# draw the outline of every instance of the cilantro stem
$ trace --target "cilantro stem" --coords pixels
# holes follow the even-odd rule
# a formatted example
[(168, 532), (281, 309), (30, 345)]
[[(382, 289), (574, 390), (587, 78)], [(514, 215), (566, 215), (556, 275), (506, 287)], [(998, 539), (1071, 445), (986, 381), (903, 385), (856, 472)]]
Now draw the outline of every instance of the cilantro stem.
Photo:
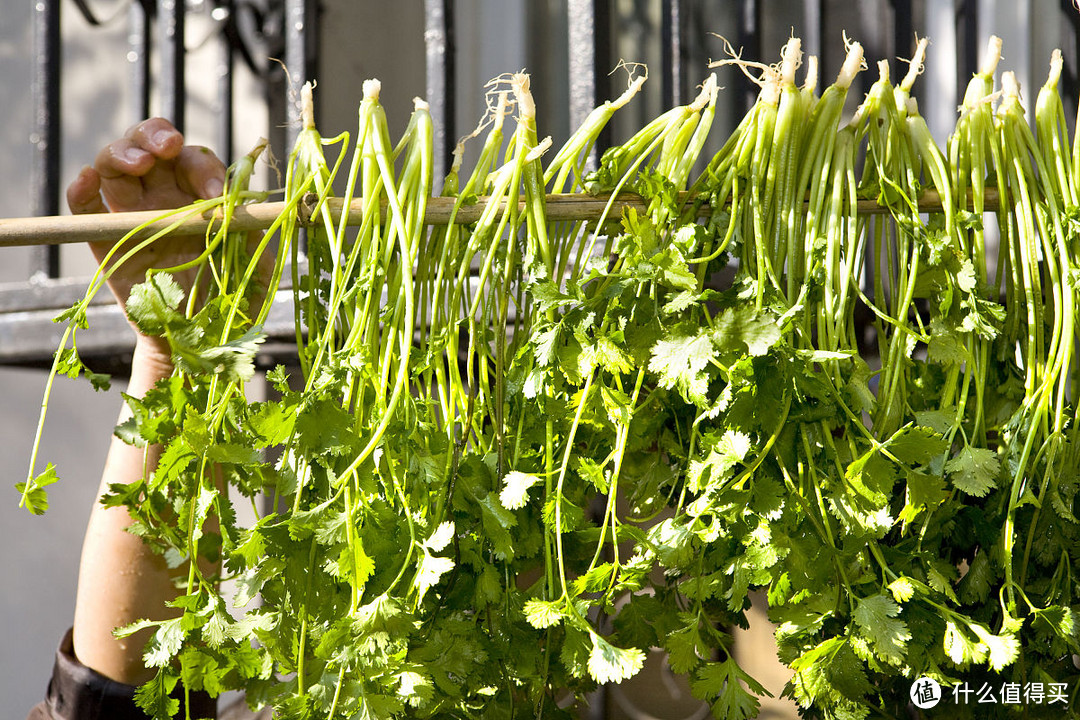
[(566, 606), (573, 615), (580, 617), (568, 593), (562, 535), (562, 515), (563, 491), (567, 470), (570, 464), (576, 434), (591, 391), (595, 373), (590, 372), (586, 378), (580, 394), (580, 399), (572, 422), (564, 442), (565, 446), (554, 490), (554, 530), (556, 552), (555, 559), (558, 568), (561, 592), (561, 596), (566, 602)]

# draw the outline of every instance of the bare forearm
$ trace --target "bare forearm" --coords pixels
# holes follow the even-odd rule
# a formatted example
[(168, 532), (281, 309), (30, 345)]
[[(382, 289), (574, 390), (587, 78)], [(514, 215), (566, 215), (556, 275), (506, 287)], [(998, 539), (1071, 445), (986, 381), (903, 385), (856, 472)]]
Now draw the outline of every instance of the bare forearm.
[[(146, 632), (119, 641), (112, 634), (114, 628), (142, 618), (161, 619), (165, 602), (175, 595), (170, 573), (161, 557), (148, 550), (140, 539), (125, 531), (133, 522), (124, 508), (106, 509), (97, 504), (92, 510), (83, 549), (73, 633), (75, 653), (82, 663), (115, 680), (135, 684), (148, 677), (141, 658)], [(221, 194), (225, 179), (225, 165), (208, 149), (185, 144), (183, 136), (165, 119), (151, 118), (128, 129), (123, 137), (102, 148), (91, 167), (84, 168), (66, 191), (69, 206), (74, 214), (176, 208)], [(200, 236), (168, 237), (130, 256), (119, 266), (111, 268), (107, 285), (122, 306), (134, 285), (145, 280), (147, 269), (181, 265), (201, 255), (206, 241)], [(113, 438), (106, 461), (100, 493), (104, 493), (110, 484), (135, 482), (156, 467), (161, 448), (137, 449)], [(128, 394), (139, 397), (173, 371), (166, 341), (140, 336), (134, 355)], [(104, 262), (114, 245), (110, 242), (90, 243), (98, 262)], [(173, 277), (189, 292), (195, 274), (178, 273)]]
[[(141, 618), (162, 618), (164, 603), (176, 594), (164, 559), (146, 547), (139, 538), (127, 532), (132, 520), (125, 508), (105, 508), (95, 503), (89, 522), (83, 547), (75, 612), (73, 637), (75, 654), (83, 664), (116, 681), (137, 685), (150, 676), (142, 661), (142, 650), (147, 638), (146, 632), (121, 639), (113, 637), (113, 629)], [(136, 448), (113, 438), (106, 460), (99, 495), (104, 493), (110, 484), (134, 482), (156, 466), (160, 448)], [(172, 373), (167, 347), (158, 339), (140, 338), (134, 354), (128, 394), (140, 397), (158, 381)]]

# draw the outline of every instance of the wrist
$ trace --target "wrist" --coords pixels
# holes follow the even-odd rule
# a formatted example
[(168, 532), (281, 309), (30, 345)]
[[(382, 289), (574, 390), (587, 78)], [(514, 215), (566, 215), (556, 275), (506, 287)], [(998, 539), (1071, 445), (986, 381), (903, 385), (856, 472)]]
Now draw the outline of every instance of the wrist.
[(171, 355), (171, 350), (168, 340), (163, 337), (138, 334), (132, 358), (131, 376), (129, 385), (149, 388), (159, 380), (170, 376), (174, 368)]

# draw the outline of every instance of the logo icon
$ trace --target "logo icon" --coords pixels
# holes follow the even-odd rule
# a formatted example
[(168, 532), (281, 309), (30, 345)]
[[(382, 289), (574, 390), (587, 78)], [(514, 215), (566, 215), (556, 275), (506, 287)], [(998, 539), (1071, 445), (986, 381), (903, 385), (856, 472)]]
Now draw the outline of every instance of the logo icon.
[(915, 680), (910, 689), (910, 697), (914, 705), (921, 709), (927, 709), (935, 707), (940, 702), (942, 695), (940, 686), (935, 680), (924, 676)]

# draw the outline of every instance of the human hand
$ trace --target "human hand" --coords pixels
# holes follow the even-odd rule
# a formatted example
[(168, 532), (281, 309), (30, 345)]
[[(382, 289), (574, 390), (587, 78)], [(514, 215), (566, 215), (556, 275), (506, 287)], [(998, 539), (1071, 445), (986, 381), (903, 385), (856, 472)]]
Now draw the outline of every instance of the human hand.
[[(184, 137), (168, 121), (161, 118), (151, 118), (132, 127), (122, 137), (101, 149), (92, 166), (85, 166), (67, 190), (67, 202), (73, 214), (151, 210), (166, 210), (190, 204), (196, 200), (217, 197), (222, 193), (226, 174), (225, 164), (206, 147), (184, 144)], [(149, 269), (178, 266), (196, 257), (205, 249), (205, 237), (196, 236), (168, 236), (150, 245), (115, 269), (108, 280), (108, 286), (121, 305), (125, 304), (133, 285), (143, 282)], [(101, 241), (89, 243), (97, 262), (104, 263), (115, 242)], [(187, 294), (195, 281), (196, 270), (173, 274)]]
[(225, 178), (225, 165), (206, 147), (184, 144), (183, 135), (163, 118), (150, 118), (130, 128), (123, 137), (107, 145), (98, 153), (93, 167), (86, 167), (68, 188), (67, 199), (73, 213), (80, 214), (114, 211), (161, 210), (184, 206), (198, 199), (209, 199), (222, 194)]
[[(150, 118), (130, 128), (123, 137), (107, 145), (98, 153), (93, 166), (85, 166), (67, 190), (67, 202), (73, 214), (151, 210), (166, 210), (187, 205), (198, 199), (208, 199), (219, 196), (223, 190), (226, 170), (221, 160), (205, 147), (184, 144), (183, 135), (163, 118)], [(133, 285), (142, 282), (148, 269), (175, 266), (197, 257), (206, 246), (203, 236), (164, 237), (127, 261), (113, 273), (109, 280), (109, 287), (120, 302), (125, 303)], [(102, 240), (89, 245), (99, 263), (103, 262), (115, 243)], [(176, 279), (187, 292), (195, 278), (193, 273), (179, 273)]]

